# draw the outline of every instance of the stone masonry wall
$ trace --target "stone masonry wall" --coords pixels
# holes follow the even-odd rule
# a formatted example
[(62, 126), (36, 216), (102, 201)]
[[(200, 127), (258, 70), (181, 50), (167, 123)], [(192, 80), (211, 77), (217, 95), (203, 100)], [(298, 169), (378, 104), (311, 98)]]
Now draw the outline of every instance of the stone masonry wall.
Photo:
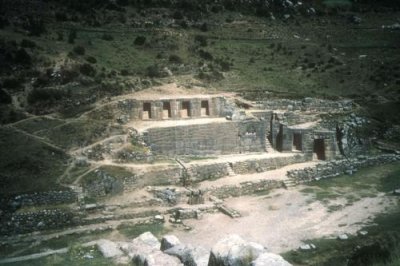
[(22, 194), (15, 196), (12, 200), (15, 204), (22, 207), (25, 206), (51, 205), (62, 204), (67, 204), (76, 202), (77, 198), (77, 194), (70, 190), (65, 190), (63, 191), (55, 191), (39, 192), (28, 194)]
[(270, 99), (272, 100), (258, 102), (261, 107), (269, 110), (273, 110), (304, 111), (327, 112), (335, 112), (346, 111), (351, 110), (353, 106), (353, 102), (350, 100), (342, 100), (336, 101), (326, 100), (314, 98), (305, 98), (301, 100), (279, 99)]
[(63, 228), (69, 226), (78, 225), (80, 222), (80, 218), (71, 212), (69, 211), (58, 209), (54, 209), (50, 210), (43, 210), (35, 212), (27, 212), (19, 213), (7, 214), (2, 217), (1, 218), (0, 235), (6, 235), (21, 234), (36, 231)]
[(210, 194), (218, 198), (222, 199), (230, 197), (237, 197), (245, 195), (251, 195), (251, 194), (263, 192), (271, 190), (275, 188), (283, 187), (283, 182), (276, 180), (259, 180), (261, 181), (245, 182), (238, 184), (240, 185), (224, 186), (220, 187), (209, 190)]
[(236, 174), (246, 174), (251, 173), (262, 172), (279, 168), (289, 164), (300, 163), (307, 161), (307, 157), (303, 154), (299, 154), (293, 157), (279, 157), (271, 158), (257, 159), (253, 159), (242, 161), (232, 163), (232, 168)]
[(396, 162), (400, 160), (400, 155), (390, 154), (384, 154), (372, 157), (359, 156), (357, 159), (332, 161), (318, 164), (314, 167), (304, 168), (306, 169), (288, 171), (287, 174), (288, 177), (295, 180), (297, 184), (298, 183), (310, 182), (311, 181), (326, 178), (338, 176), (344, 174), (348, 174), (350, 175), (357, 171), (360, 168), (379, 165)]

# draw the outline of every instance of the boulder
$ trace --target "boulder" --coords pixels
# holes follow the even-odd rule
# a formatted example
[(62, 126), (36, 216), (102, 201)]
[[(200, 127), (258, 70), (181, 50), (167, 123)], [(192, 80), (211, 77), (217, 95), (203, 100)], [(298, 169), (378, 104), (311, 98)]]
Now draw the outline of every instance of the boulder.
[(103, 239), (97, 241), (97, 247), (101, 253), (105, 258), (113, 258), (123, 256), (123, 252), (122, 252), (117, 244), (109, 240)]
[(257, 243), (247, 242), (237, 235), (229, 235), (229, 236), (221, 240), (216, 244), (212, 248), (209, 259), (209, 266), (219, 266), (242, 265), (249, 265), (251, 261), (255, 260), (258, 256), (264, 252), (264, 247)]
[(169, 266), (182, 265), (178, 259), (174, 257), (167, 255), (160, 251), (161, 244), (155, 236), (149, 232), (147, 232), (140, 235), (136, 238), (130, 243), (121, 246), (121, 250), (122, 249), (127, 252), (129, 257), (131, 258), (134, 265), (139, 266), (160, 266), (158, 265)]
[(163, 251), (171, 248), (177, 245), (180, 245), (181, 243), (179, 239), (176, 236), (172, 235), (166, 235), (162, 238), (161, 243), (161, 251)]
[(291, 264), (285, 260), (279, 255), (271, 253), (266, 252), (258, 256), (258, 258), (251, 262), (250, 266), (291, 266)]
[(140, 235), (132, 241), (133, 245), (138, 245), (138, 246), (142, 245), (146, 245), (151, 248), (159, 251), (161, 244), (157, 238), (150, 232), (146, 232)]
[(181, 262), (186, 266), (206, 266), (208, 265), (209, 253), (207, 250), (201, 247), (195, 247), (195, 248), (190, 245), (185, 246), (187, 245), (180, 244), (173, 247), (164, 251), (164, 253), (168, 254), (169, 255), (175, 256), (180, 259)]
[(161, 266), (159, 265), (166, 266), (181, 266), (183, 265), (178, 258), (170, 256), (158, 250), (156, 251), (151, 252), (153, 253), (147, 254), (143, 253), (135, 254), (132, 259), (133, 265), (138, 266)]

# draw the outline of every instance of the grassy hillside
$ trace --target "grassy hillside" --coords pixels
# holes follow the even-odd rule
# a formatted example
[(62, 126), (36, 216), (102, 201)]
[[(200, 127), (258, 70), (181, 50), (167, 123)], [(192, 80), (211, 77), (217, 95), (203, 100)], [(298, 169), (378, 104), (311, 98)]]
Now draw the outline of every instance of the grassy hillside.
[(0, 167), (1, 171), (0, 176), (0, 194), (5, 195), (16, 193), (41, 191), (46, 190), (50, 187), (53, 189), (58, 189), (57, 179), (64, 171), (68, 157), (63, 151), (41, 140), (9, 127), (0, 127)]
[[(30, 180), (32, 175), (40, 179), (32, 190), (41, 188), (61, 171), (66, 157), (61, 151), (48, 159), (51, 144), (66, 150), (95, 142), (120, 129), (109, 122), (80, 119), (81, 114), (93, 108), (97, 102), (107, 97), (141, 90), (153, 85), (174, 82), (189, 88), (193, 85), (225, 91), (234, 91), (251, 100), (259, 100), (275, 97), (295, 98), (309, 96), (328, 98), (352, 97), (366, 109), (365, 113), (374, 120), (381, 133), (378, 137), (387, 136), (393, 124), (399, 124), (400, 68), (400, 31), (388, 27), (398, 22), (399, 12), (398, 1), (385, 1), (379, 4), (368, 1), (303, 1), (302, 5), (290, 5), (283, 1), (174, 1), (164, 0), (142, 1), (138, 0), (98, 1), (16, 1), (6, 0), (0, 2), (0, 123), (4, 125), (15, 123), (14, 127), (32, 135), (2, 127), (1, 157), (2, 183), (15, 186), (11, 191), (31, 189), (24, 184), (18, 189), (16, 180)], [(397, 142), (396, 130), (392, 130), (391, 142)]]

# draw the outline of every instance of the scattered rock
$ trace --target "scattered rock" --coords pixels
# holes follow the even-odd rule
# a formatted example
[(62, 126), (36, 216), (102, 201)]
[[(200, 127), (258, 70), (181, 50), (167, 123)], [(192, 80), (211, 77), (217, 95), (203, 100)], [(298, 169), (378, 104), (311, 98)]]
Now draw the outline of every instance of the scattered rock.
[(170, 255), (175, 256), (180, 259), (180, 260), (184, 265), (193, 266), (204, 266), (208, 265), (209, 253), (207, 250), (201, 247), (197, 247), (195, 248), (190, 245), (185, 245), (181, 244), (164, 251), (166, 254)]
[(258, 256), (258, 258), (251, 262), (251, 266), (290, 266), (293, 264), (291, 264), (285, 260), (279, 255), (271, 253), (266, 252)]
[(395, 189), (393, 193), (396, 195), (400, 195), (400, 189)]
[(341, 240), (348, 240), (348, 238), (349, 238), (347, 234), (342, 234), (338, 236), (338, 239)]
[(248, 265), (262, 253), (264, 252), (264, 247), (257, 243), (247, 242), (237, 235), (229, 235), (229, 236), (221, 240), (216, 244), (213, 247), (210, 254), (209, 262), (208, 266), (217, 266), (240, 265)]
[(109, 240), (103, 239), (102, 239), (97, 242), (97, 246), (102, 255), (106, 258), (111, 258), (118, 257), (123, 255), (123, 253), (119, 248), (117, 244)]
[(364, 236), (368, 234), (368, 231), (359, 231), (359, 233), (358, 231), (359, 235)]
[(161, 243), (161, 250), (163, 251), (169, 249), (173, 247), (181, 244), (180, 240), (175, 236), (173, 235), (166, 235), (162, 238)]

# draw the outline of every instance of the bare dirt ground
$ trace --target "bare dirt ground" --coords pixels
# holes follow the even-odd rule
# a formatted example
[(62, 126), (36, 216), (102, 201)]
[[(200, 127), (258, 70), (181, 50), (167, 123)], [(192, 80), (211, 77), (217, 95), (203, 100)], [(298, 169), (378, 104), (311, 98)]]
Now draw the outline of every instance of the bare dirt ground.
[(190, 220), (185, 223), (194, 229), (188, 232), (173, 228), (171, 233), (175, 235), (185, 243), (189, 243), (193, 245), (200, 245), (210, 249), (218, 240), (229, 234), (237, 234), (248, 240), (260, 243), (276, 254), (298, 248), (304, 240), (323, 237), (334, 238), (343, 233), (355, 234), (377, 214), (382, 212), (393, 204), (392, 199), (381, 193), (373, 198), (364, 198), (350, 206), (347, 206), (340, 210), (331, 212), (319, 201), (312, 201), (311, 196), (299, 192), (305, 187), (299, 186), (293, 189), (287, 190), (283, 189), (275, 190), (269, 195), (259, 196), (249, 196), (227, 199), (224, 204), (242, 213), (242, 218), (233, 219), (221, 213), (207, 214), (200, 220)]

